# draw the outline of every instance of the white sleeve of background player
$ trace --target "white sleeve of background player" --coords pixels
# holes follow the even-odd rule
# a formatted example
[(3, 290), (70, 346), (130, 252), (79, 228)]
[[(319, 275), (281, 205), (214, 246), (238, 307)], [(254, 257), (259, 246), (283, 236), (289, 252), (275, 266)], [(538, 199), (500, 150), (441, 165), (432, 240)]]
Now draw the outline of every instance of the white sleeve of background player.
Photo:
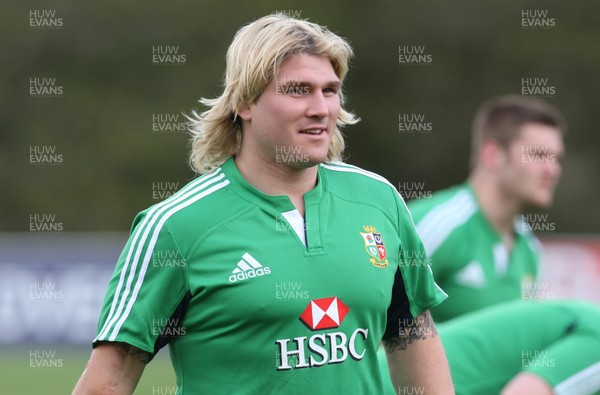
[(468, 192), (463, 190), (459, 192), (449, 200), (435, 207), (426, 214), (416, 225), (417, 232), (420, 236), (428, 256), (432, 257), (438, 249), (457, 227), (465, 223), (477, 210), (477, 204)]

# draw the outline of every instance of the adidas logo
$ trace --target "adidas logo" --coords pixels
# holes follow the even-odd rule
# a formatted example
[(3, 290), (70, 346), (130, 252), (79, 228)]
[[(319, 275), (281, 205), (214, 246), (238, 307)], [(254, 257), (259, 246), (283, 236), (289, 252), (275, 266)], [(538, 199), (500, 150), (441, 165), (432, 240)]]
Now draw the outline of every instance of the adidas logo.
[(467, 265), (460, 271), (456, 274), (455, 279), (456, 282), (462, 285), (469, 287), (481, 289), (486, 287), (487, 281), (483, 269), (481, 265), (478, 261), (472, 261)]
[(266, 266), (264, 267), (254, 258), (248, 253), (244, 253), (241, 260), (237, 263), (237, 267), (233, 270), (231, 275), (229, 277), (229, 282), (231, 283), (261, 276), (267, 275), (271, 273), (270, 268)]

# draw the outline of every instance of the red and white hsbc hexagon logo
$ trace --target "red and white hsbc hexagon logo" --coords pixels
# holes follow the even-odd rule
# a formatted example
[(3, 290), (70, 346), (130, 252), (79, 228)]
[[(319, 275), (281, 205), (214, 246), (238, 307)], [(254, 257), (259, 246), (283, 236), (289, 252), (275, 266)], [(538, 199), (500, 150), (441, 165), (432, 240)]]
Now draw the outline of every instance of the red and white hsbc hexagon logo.
[(329, 297), (320, 299), (312, 300), (301, 315), (300, 320), (308, 326), (312, 330), (337, 328), (342, 322), (349, 310), (349, 308), (340, 300), (336, 297)]
[[(328, 364), (341, 363), (345, 361), (348, 356), (357, 361), (363, 358), (365, 351), (365, 342), (368, 336), (368, 328), (356, 328), (349, 337), (345, 332), (340, 331), (325, 333), (318, 333), (311, 336), (301, 336), (290, 339), (276, 339), (277, 351), (277, 370), (287, 370), (322, 366)], [(305, 324), (311, 331), (324, 330), (338, 328), (350, 311), (349, 307), (336, 297), (329, 297), (310, 301), (308, 305), (299, 317), (301, 322)]]

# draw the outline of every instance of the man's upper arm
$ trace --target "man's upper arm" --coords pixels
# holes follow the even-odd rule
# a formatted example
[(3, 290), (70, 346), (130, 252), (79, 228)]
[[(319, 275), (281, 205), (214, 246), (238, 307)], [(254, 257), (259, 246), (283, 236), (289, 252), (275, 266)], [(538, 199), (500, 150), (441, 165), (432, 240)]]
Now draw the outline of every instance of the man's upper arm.
[(383, 345), (387, 353), (394, 352), (400, 350), (406, 350), (410, 344), (418, 340), (424, 340), (428, 338), (433, 338), (438, 336), (438, 334), (434, 323), (428, 310), (414, 319), (407, 319), (400, 322), (398, 328), (398, 335), (383, 339)]
[(119, 395), (132, 394), (142, 374), (146, 364), (150, 361), (152, 355), (145, 351), (139, 349), (126, 343), (116, 342), (101, 342), (96, 345), (93, 351), (86, 367), (73, 392), (73, 395), (112, 394)]
[(435, 282), (431, 266), (422, 242), (407, 206), (403, 202), (401, 196), (397, 195), (398, 201), (398, 235), (400, 239), (399, 266), (400, 277), (396, 276), (394, 288), (398, 288), (398, 282), (402, 282), (402, 295), (398, 295), (396, 289), (393, 290), (393, 295), (391, 309), (397, 309), (398, 300), (408, 305), (408, 314), (403, 315), (408, 318), (415, 318), (424, 311), (433, 307), (445, 300), (447, 296), (438, 286)]
[(448, 365), (442, 344), (429, 311), (425, 311), (413, 320), (408, 321), (398, 328), (398, 335), (384, 339), (383, 344), (387, 357), (391, 378), (397, 393), (453, 394), (454, 392)]
[(171, 326), (181, 326), (188, 302), (191, 298), (187, 280), (187, 259), (180, 251), (168, 224), (156, 224), (152, 221), (157, 214), (148, 214), (135, 228), (120, 256), (109, 284), (100, 317), (97, 336), (94, 340), (94, 345), (98, 342), (123, 342), (154, 354), (169, 341), (167, 328)]
[(94, 348), (92, 355), (76, 389), (76, 394), (128, 394), (132, 392), (142, 373), (146, 363), (150, 361), (159, 349), (170, 341), (169, 328), (176, 326), (180, 326), (191, 295), (187, 282), (187, 262), (181, 253), (167, 224), (161, 224), (154, 219), (151, 209), (149, 215), (141, 214), (136, 219), (134, 229), (118, 261), (107, 291), (99, 321), (98, 334), (93, 342)]

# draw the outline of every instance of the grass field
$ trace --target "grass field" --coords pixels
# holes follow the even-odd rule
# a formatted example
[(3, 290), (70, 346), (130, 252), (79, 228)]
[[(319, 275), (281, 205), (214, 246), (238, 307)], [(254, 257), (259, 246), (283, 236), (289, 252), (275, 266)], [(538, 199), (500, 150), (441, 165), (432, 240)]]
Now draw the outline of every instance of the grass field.
[[(89, 357), (91, 349), (87, 347), (78, 347), (59, 345), (22, 345), (22, 346), (0, 347), (0, 394), (13, 395), (61, 395), (70, 394), (77, 380), (81, 374)], [(163, 349), (146, 368), (139, 384), (134, 394), (145, 395), (170, 395), (175, 394), (175, 377), (171, 365), (167, 349)]]

